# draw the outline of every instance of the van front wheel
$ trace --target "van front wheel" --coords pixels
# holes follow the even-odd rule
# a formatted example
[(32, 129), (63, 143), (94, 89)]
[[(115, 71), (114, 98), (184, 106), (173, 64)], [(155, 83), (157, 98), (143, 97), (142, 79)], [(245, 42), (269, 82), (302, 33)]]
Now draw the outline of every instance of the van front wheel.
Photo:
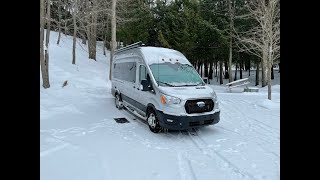
[(161, 129), (161, 125), (160, 127), (159, 121), (154, 110), (152, 109), (151, 108), (148, 112), (147, 120), (149, 127), (149, 129), (154, 133), (158, 133)]

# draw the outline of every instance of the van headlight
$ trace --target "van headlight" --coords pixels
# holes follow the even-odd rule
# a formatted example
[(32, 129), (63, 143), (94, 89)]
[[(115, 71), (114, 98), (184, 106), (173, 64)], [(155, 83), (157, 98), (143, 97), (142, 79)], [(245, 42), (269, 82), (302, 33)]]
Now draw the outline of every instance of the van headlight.
[(213, 91), (211, 94), (211, 95), (215, 101), (217, 101), (217, 97), (215, 92)]
[(163, 94), (161, 94), (160, 97), (161, 103), (164, 104), (169, 104), (167, 105), (174, 104), (180, 104), (181, 100), (180, 98), (175, 97)]
[(215, 104), (214, 108), (217, 109), (219, 109), (219, 102), (217, 98), (216, 93), (213, 91), (211, 94), (213, 99), (215, 103)]

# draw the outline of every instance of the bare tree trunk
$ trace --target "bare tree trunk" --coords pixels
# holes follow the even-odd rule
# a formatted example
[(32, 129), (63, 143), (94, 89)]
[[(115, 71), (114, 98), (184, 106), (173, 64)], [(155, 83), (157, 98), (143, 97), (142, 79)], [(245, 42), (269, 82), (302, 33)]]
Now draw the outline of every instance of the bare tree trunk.
[[(96, 42), (97, 24), (97, 12), (93, 12), (87, 19), (88, 24), (87, 27), (88, 44), (89, 58), (95, 60), (96, 60)], [(96, 9), (98, 5), (96, 0), (92, 0), (94, 1), (91, 1), (93, 7), (96, 11)], [(87, 3), (87, 7), (89, 7), (89, 3)]]
[(229, 74), (228, 63), (228, 61), (226, 61), (225, 64), (225, 77), (224, 75), (225, 79), (228, 79), (229, 77), (230, 72)]
[(257, 62), (256, 75), (256, 82), (255, 86), (258, 86), (260, 81), (259, 78), (259, 74), (260, 72), (259, 71), (260, 67), (259, 66), (260, 62)]
[[(67, 20), (66, 22), (67, 16), (66, 12), (64, 15), (64, 21), (63, 19), (64, 25), (64, 32), (65, 36), (66, 36), (68, 31), (67, 24)], [(65, 1), (64, 2), (65, 4)]]
[(238, 65), (236, 61), (235, 66), (236, 64), (235, 74), (234, 81), (237, 80), (237, 73)]
[(44, 27), (45, 23), (44, 18), (45, 4), (44, 0), (40, 0), (40, 61), (41, 71), (43, 83), (43, 87), (46, 88), (47, 88), (47, 82), (48, 82), (45, 77), (46, 77), (44, 63), (44, 31)]
[(243, 64), (243, 60), (240, 60), (240, 70), (239, 68), (240, 72), (240, 79), (242, 79), (242, 74)]
[(47, 0), (47, 17), (46, 15), (47, 21), (46, 19), (47, 24), (46, 37), (46, 47), (48, 47), (49, 40), (50, 34), (51, 23), (50, 18), (50, 10), (51, 12), (50, 7), (50, 0)]
[[(47, 69), (48, 63), (45, 61), (49, 59), (47, 57), (45, 60), (44, 53), (44, 35), (45, 17), (45, 4), (44, 0), (41, 0), (40, 3), (40, 59), (41, 71), (42, 75), (43, 85), (42, 85), (45, 89), (50, 87), (48, 71), (47, 72), (48, 68)], [(47, 56), (47, 53), (46, 54)]]
[(82, 40), (82, 44), (86, 45), (86, 41), (87, 41), (86, 37), (86, 33), (84, 29), (83, 33), (81, 30), (80, 32), (78, 31), (79, 35), (80, 34)]
[(111, 80), (111, 75), (112, 63), (115, 49), (116, 43), (116, 4), (117, 0), (112, 0), (111, 9), (111, 45), (110, 60), (110, 64), (109, 68), (110, 66), (109, 76), (109, 80)]
[[(87, 15), (85, 22), (86, 20), (86, 32), (88, 43), (88, 57), (91, 58), (92, 54), (91, 56), (92, 48), (92, 34), (91, 36), (92, 32), (91, 33), (92, 28), (91, 27), (92, 25), (91, 20), (92, 22), (92, 18), (91, 16), (93, 15)], [(85, 6), (87, 8), (89, 8), (90, 2), (88, 1), (86, 1)]]
[(250, 76), (251, 65), (251, 61), (250, 58), (248, 64), (249, 76)]
[(215, 72), (216, 82), (218, 82), (218, 62), (215, 62), (215, 66), (216, 70)]
[[(262, 66), (262, 77), (261, 81), (262, 83), (262, 87), (265, 87), (267, 82), (266, 80), (267, 78), (267, 65), (268, 67), (267, 62), (267, 57), (268, 59), (266, 49), (263, 50)], [(265, 45), (264, 47), (266, 47)]]
[(243, 70), (247, 72), (248, 70), (248, 63), (246, 61), (242, 61), (243, 65)]
[[(217, 77), (218, 75), (217, 76), (217, 71), (218, 65), (216, 61), (215, 64), (215, 76), (213, 77)], [(218, 83), (218, 80), (217, 81)]]
[(229, 6), (230, 22), (230, 34), (229, 38), (230, 38), (229, 42), (230, 40), (229, 45), (229, 65), (228, 63), (230, 72), (229, 75), (229, 82), (232, 82), (232, 43), (233, 29), (232, 31), (233, 27), (233, 18), (232, 7), (231, 2), (232, 4), (231, 0), (229, 0)]
[(106, 55), (106, 35), (104, 35), (103, 42), (103, 55), (107, 56)]
[[(271, 100), (271, 62), (268, 62), (268, 82), (267, 80), (268, 84), (268, 99)], [(269, 54), (269, 59), (270, 61), (272, 57), (271, 56), (271, 51)]]
[(198, 60), (197, 63), (197, 70), (200, 75), (200, 65), (201, 61)]
[[(91, 54), (93, 56), (89, 58), (96, 60), (96, 47), (97, 37), (96, 39), (97, 35), (97, 12), (95, 12), (92, 17), (92, 21), (93, 25), (91, 26), (92, 28), (91, 32), (92, 34), (92, 39), (91, 37), (92, 43), (92, 50)], [(97, 5), (97, 4), (96, 0), (94, 1), (95, 5), (96, 7)]]
[(75, 0), (75, 9), (73, 13), (73, 21), (74, 29), (73, 38), (73, 42), (72, 57), (72, 64), (75, 64), (76, 58), (76, 35), (77, 31), (76, 18), (77, 1), (78, 0)]
[(67, 23), (68, 22), (64, 21), (64, 34), (67, 35)]
[(89, 47), (88, 51), (89, 49), (89, 57), (90, 59), (94, 59), (95, 61), (94, 57), (94, 53), (95, 55), (94, 50), (94, 46), (93, 31), (92, 32), (93, 28), (90, 27), (90, 42), (88, 37), (88, 43)]
[[(48, 65), (49, 67), (49, 41), (50, 37), (51, 23), (51, 9), (50, 11), (51, 0), (47, 0), (47, 25), (46, 42), (45, 59), (45, 69), (47, 73), (48, 79), (49, 81), (49, 70)], [(49, 85), (50, 87), (50, 84)]]
[(223, 63), (220, 59), (219, 63), (220, 71), (220, 85), (223, 84)]
[(198, 65), (198, 59), (195, 63), (195, 66), (194, 67), (199, 74), (197, 63)]
[(200, 73), (202, 79), (203, 76), (203, 64), (201, 60), (200, 69)]
[(88, 56), (90, 59), (90, 55), (91, 49), (92, 48), (91, 45), (92, 45), (91, 40), (91, 27), (90, 29), (89, 25), (87, 25), (86, 30), (87, 37), (88, 43), (88, 51), (89, 55), (88, 53), (89, 56)]
[(264, 87), (265, 85), (265, 80), (264, 82), (265, 76), (264, 69), (264, 65), (263, 61), (265, 60), (261, 59), (261, 70), (262, 68), (261, 77), (261, 86)]
[(272, 64), (271, 66), (271, 78), (273, 81), (274, 77), (274, 69)]
[(59, 30), (58, 29), (59, 33), (58, 36), (57, 45), (59, 45), (61, 34), (61, 0), (58, 0), (58, 22), (59, 20), (58, 24), (58, 28)]
[(208, 62), (206, 59), (204, 62), (204, 76), (207, 77), (208, 77)]
[(210, 61), (209, 68), (209, 78), (207, 79), (213, 79), (213, 63), (214, 62)]
[(106, 49), (108, 49), (107, 46), (108, 48), (107, 44), (109, 41), (107, 35), (109, 31), (109, 25), (110, 17), (109, 19), (110, 15), (109, 17), (108, 15), (106, 25), (105, 39), (105, 43)]

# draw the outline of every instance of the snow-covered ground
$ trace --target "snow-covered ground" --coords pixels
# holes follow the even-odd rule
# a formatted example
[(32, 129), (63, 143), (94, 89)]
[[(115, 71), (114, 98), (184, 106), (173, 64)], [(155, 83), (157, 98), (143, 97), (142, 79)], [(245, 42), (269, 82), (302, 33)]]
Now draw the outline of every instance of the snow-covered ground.
[[(104, 56), (102, 52), (102, 44), (98, 43), (97, 61), (88, 59), (86, 46), (80, 47), (82, 41), (78, 39), (76, 65), (72, 65), (72, 38), (62, 35), (61, 45), (56, 45), (57, 33), (52, 31), (50, 42), (50, 55), (49, 74), (51, 87), (45, 90), (40, 79), (40, 164), (40, 180), (148, 180), (152, 179), (171, 180), (227, 180), (250, 179), (276, 180), (280, 179), (280, 85), (273, 85), (272, 101), (267, 100), (267, 88), (260, 88), (258, 93), (229, 93), (225, 91), (225, 87), (215, 84), (213, 86), (220, 102), (221, 116), (220, 122), (215, 125), (188, 131), (170, 131), (166, 133), (155, 134), (150, 131), (146, 123), (124, 110), (117, 110), (114, 106), (114, 99), (110, 92), (110, 83), (108, 79), (109, 65), (109, 56)], [(126, 117), (131, 123), (116, 123), (113, 118)], [(68, 79), (68, 85), (62, 88), (62, 83)]]

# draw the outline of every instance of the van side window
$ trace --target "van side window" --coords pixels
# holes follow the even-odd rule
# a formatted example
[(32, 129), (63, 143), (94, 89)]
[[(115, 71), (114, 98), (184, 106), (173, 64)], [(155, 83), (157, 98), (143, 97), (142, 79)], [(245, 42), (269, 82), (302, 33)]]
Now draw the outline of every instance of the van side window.
[(139, 82), (140, 84), (141, 80), (143, 80), (147, 79), (147, 74), (146, 67), (144, 65), (140, 65), (139, 76)]
[(116, 63), (114, 66), (113, 77), (119, 79), (131, 82), (135, 82), (136, 80), (136, 63), (134, 62), (127, 62), (123, 63)]

